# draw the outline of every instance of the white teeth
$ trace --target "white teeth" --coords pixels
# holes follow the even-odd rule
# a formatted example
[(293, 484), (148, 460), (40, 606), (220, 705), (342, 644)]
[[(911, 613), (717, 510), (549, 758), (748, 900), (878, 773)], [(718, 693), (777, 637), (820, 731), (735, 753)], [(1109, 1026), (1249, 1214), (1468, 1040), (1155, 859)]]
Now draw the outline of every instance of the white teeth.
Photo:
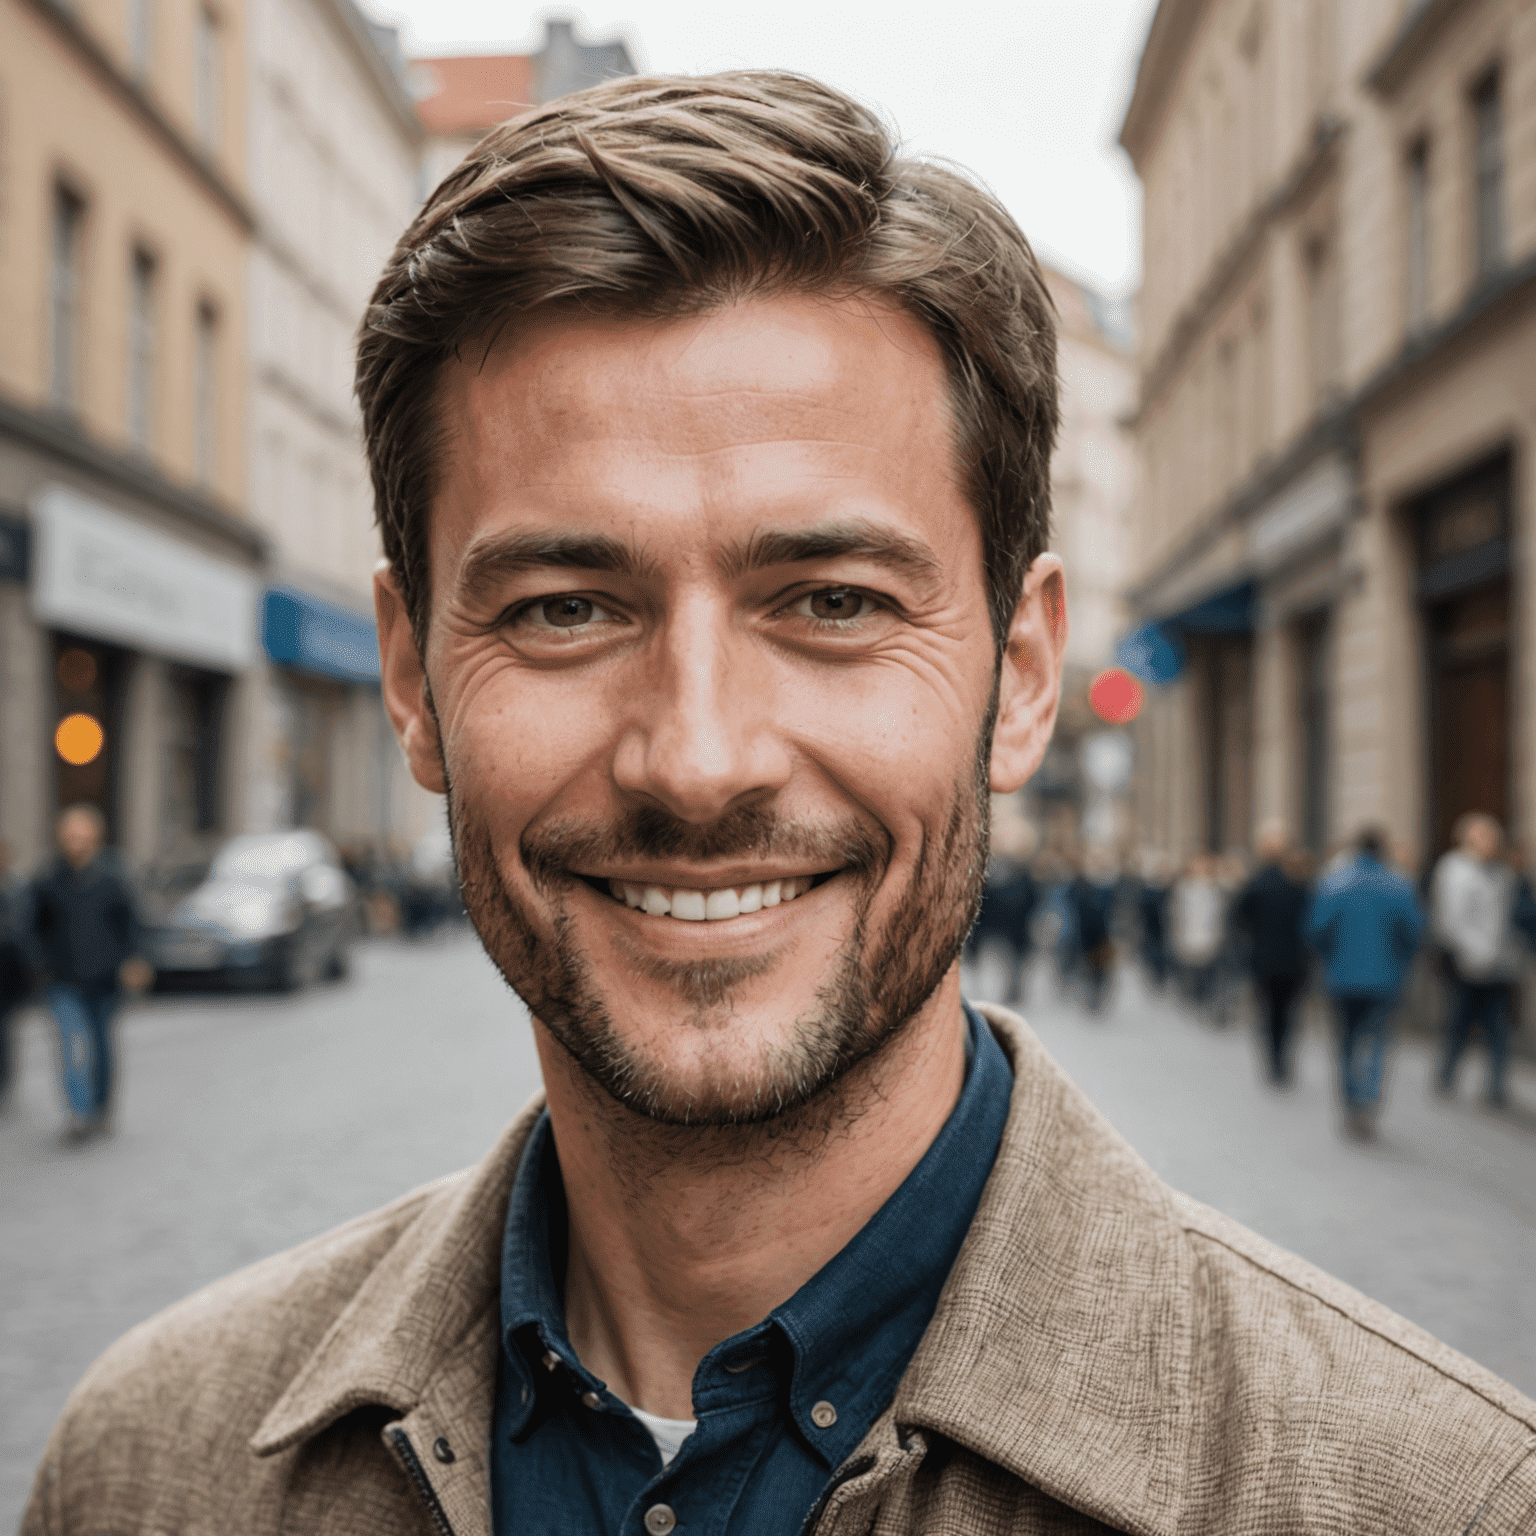
[(792, 901), (812, 888), (811, 876), (749, 884), (739, 888), (719, 888), (710, 891), (639, 886), (615, 879), (607, 881), (612, 896), (627, 906), (654, 916), (668, 916), (689, 922), (720, 921), (754, 913)]

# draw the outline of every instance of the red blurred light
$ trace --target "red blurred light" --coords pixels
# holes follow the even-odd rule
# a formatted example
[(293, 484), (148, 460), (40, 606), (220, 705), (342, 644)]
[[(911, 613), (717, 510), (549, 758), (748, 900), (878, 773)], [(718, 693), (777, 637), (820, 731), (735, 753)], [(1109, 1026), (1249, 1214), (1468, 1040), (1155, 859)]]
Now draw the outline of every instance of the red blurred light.
[(1143, 707), (1145, 691), (1140, 681), (1123, 668), (1113, 667), (1101, 671), (1093, 680), (1089, 689), (1089, 702), (1096, 715), (1109, 724), (1125, 724), (1135, 719)]

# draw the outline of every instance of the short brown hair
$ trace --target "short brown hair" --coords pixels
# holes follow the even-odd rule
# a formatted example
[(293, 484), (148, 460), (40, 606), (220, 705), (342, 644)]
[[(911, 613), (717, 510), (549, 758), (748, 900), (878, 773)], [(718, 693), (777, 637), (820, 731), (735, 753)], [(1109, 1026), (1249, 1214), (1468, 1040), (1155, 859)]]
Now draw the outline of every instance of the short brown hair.
[(658, 318), (697, 313), (774, 291), (865, 292), (899, 304), (928, 324), (946, 359), (955, 414), (957, 459), (979, 520), (994, 637), (1002, 644), (1028, 568), (1050, 538), (1050, 458), (1059, 419), (1054, 311), (1038, 264), (1022, 232), (993, 196), (948, 167), (901, 157), (885, 126), (866, 108), (828, 86), (785, 72), (732, 72), (702, 77), (621, 78), (557, 101), (496, 128), (439, 186), (396, 245), (360, 327), (356, 384), (384, 548), (420, 642), (425, 638), (428, 589), (426, 515), (435, 491), (441, 439), (435, 412), (439, 365), (521, 317), (554, 306)]

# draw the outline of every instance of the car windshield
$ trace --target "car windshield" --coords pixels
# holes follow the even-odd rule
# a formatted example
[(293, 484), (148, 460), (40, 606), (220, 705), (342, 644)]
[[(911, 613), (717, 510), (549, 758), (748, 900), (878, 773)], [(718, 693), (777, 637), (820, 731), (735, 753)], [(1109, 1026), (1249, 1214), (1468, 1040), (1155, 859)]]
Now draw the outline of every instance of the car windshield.
[(310, 865), (323, 860), (314, 838), (300, 835), (252, 835), (235, 838), (221, 850), (213, 864), (212, 873), (215, 878), (271, 881), (291, 877)]

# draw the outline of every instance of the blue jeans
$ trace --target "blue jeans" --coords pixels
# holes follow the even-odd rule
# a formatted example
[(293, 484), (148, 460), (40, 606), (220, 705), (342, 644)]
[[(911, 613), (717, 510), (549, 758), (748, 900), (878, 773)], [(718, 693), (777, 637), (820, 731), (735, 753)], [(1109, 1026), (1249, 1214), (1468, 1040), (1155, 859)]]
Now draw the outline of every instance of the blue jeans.
[(1490, 1055), (1489, 1098), (1497, 1101), (1503, 1097), (1510, 1053), (1509, 985), (1501, 981), (1479, 983), (1457, 978), (1455, 1001), (1447, 1023), (1445, 1047), (1440, 1073), (1441, 1086), (1447, 1090), (1452, 1088), (1457, 1067), (1468, 1045), (1474, 1027), (1481, 1025)]
[(110, 1108), (114, 1079), (114, 1057), (110, 1029), (121, 999), (117, 991), (86, 991), (73, 987), (55, 984), (47, 987), (47, 996), (59, 1033), (65, 1095), (71, 1112), (83, 1119), (103, 1114)]
[(1386, 1051), (1390, 1035), (1390, 1027), (1397, 1005), (1396, 996), (1334, 995), (1333, 1002), (1335, 1007), (1343, 1100), (1348, 1108), (1374, 1107), (1380, 1099)]

